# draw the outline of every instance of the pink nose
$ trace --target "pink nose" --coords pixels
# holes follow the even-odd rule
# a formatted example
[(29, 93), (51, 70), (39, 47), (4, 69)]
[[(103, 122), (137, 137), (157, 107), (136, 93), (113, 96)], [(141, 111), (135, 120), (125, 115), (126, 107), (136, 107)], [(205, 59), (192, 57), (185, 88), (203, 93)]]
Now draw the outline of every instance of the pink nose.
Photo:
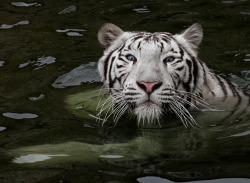
[(138, 85), (145, 91), (146, 91), (146, 93), (150, 94), (155, 90), (160, 87), (161, 83), (156, 81), (154, 82), (147, 82), (141, 81), (143, 82), (137, 82)]

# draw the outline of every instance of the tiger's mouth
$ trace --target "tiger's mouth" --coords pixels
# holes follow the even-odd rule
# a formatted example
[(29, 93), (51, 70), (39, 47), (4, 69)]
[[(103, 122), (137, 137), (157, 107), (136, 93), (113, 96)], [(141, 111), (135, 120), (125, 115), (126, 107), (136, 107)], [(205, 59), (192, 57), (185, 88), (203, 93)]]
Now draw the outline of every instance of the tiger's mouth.
[(138, 104), (137, 106), (141, 106), (142, 105), (146, 107), (152, 107), (156, 105), (157, 106), (161, 107), (161, 103), (158, 102), (149, 98), (148, 99)]
[(146, 101), (140, 105), (144, 105), (150, 107), (150, 106), (155, 104), (153, 101), (149, 100)]
[(159, 119), (162, 114), (162, 109), (159, 105), (154, 102), (150, 100), (148, 100), (135, 107), (134, 112), (134, 113), (137, 117), (138, 121), (138, 123), (143, 122), (144, 125), (144, 122), (151, 124), (153, 121), (158, 120), (159, 122)]

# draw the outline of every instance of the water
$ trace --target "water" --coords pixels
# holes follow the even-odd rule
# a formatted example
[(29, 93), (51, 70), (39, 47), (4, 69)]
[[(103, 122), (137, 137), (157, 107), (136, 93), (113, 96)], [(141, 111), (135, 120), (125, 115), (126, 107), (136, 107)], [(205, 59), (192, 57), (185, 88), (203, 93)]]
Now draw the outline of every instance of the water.
[(202, 24), (204, 29), (204, 39), (199, 51), (201, 59), (218, 74), (249, 89), (250, 85), (249, 71), (250, 39), (249, 35), (250, 13), (250, 1), (240, 0), (204, 1), (200, 0), (154, 1), (64, 1), (25, 1), (21, 2), (7, 0), (1, 1), (0, 10), (0, 72), (1, 76), (0, 99), (0, 182), (6, 183), (13, 182), (103, 182), (108, 183), (141, 182), (186, 182), (190, 181), (205, 182), (250, 182), (250, 161), (249, 157), (250, 127), (249, 109), (244, 101), (240, 106), (233, 100), (215, 102), (212, 106), (216, 111), (193, 112), (193, 116), (199, 124), (199, 128), (184, 128), (176, 118), (172, 117), (163, 119), (162, 129), (157, 125), (145, 128), (138, 128), (134, 119), (130, 118), (123, 118), (114, 128), (111, 123), (103, 126), (88, 115), (93, 114), (98, 100), (98, 90), (102, 85), (96, 71), (96, 62), (102, 54), (102, 49), (97, 41), (96, 35), (101, 25), (106, 22), (113, 22), (125, 30), (166, 31), (174, 33), (178, 33), (193, 23), (198, 22)]

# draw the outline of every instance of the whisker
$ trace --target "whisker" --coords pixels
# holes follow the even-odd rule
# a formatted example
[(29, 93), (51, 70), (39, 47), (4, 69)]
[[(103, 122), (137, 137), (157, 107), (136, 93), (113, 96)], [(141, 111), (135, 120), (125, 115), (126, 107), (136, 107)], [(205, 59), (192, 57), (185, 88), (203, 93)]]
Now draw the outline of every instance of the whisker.
[(179, 113), (181, 112), (179, 108), (177, 107), (179, 106), (175, 106), (177, 105), (173, 102), (174, 103), (170, 103), (170, 107), (171, 107), (173, 111), (177, 116), (178, 117), (180, 118), (185, 128), (187, 128), (187, 126), (188, 126), (186, 121), (183, 119), (183, 115)]
[[(114, 125), (115, 127), (117, 123), (120, 118), (125, 112), (127, 109), (126, 104), (127, 106), (126, 102), (122, 107), (120, 111), (119, 111), (114, 119)], [(122, 108), (123, 108), (123, 109), (122, 110)]]
[(178, 96), (175, 96), (178, 100), (183, 101), (189, 105), (197, 109), (198, 110), (200, 110), (198, 107), (191, 102), (190, 102), (183, 98)]
[(186, 108), (179, 102), (175, 101), (177, 103), (178, 103), (179, 106), (182, 110), (181, 111), (184, 116), (185, 114), (186, 119), (189, 119), (187, 121), (193, 128), (193, 124), (196, 125), (198, 125), (192, 116)]

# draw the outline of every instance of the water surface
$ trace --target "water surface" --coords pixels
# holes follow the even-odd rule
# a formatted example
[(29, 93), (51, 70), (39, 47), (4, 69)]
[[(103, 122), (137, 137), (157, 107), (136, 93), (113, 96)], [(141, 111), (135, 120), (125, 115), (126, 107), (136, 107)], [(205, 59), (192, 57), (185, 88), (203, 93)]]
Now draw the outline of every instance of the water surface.
[(111, 0), (99, 1), (45, 1), (18, 1), (3, 0), (0, 6), (0, 72), (1, 76), (0, 101), (0, 182), (99, 182), (111, 183), (138, 182), (146, 183), (150, 181), (161, 182), (187, 182), (191, 181), (204, 182), (250, 182), (250, 146), (250, 113), (245, 102), (239, 106), (235, 100), (229, 100), (212, 104), (213, 108), (225, 110), (193, 112), (194, 117), (201, 127), (197, 128), (184, 128), (180, 121), (173, 117), (167, 117), (162, 120), (162, 129), (157, 125), (146, 128), (137, 128), (135, 119), (128, 116), (121, 119), (115, 128), (111, 122), (103, 126), (90, 116), (93, 112), (98, 101), (96, 93), (102, 86), (96, 70), (96, 63), (102, 54), (102, 49), (97, 40), (96, 35), (101, 25), (106, 22), (113, 22), (125, 30), (164, 31), (178, 33), (197, 21), (204, 27), (204, 39), (199, 50), (200, 58), (212, 69), (218, 74), (229, 80), (233, 81), (243, 87), (250, 89), (250, 39), (249, 35), (250, 15), (250, 2), (246, 0), (214, 0), (210, 1), (194, 0), (163, 1), (159, 0), (145, 1), (115, 1)]

